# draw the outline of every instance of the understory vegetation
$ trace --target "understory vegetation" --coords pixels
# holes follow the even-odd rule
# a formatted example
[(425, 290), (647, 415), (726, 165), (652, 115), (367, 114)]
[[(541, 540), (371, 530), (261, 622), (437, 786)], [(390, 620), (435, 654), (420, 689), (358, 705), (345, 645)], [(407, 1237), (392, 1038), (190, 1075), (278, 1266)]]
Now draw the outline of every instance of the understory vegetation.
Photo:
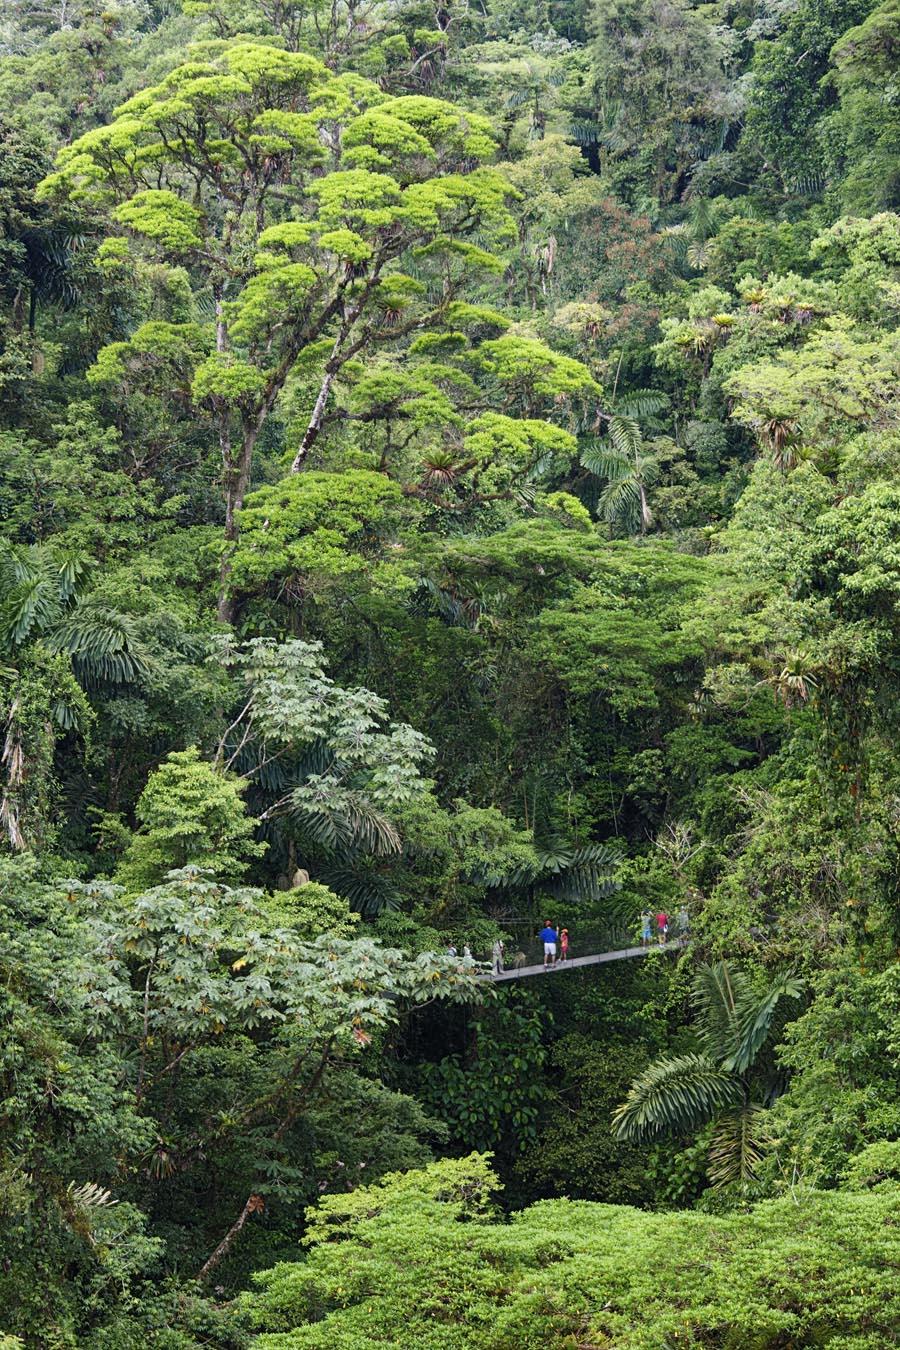
[[(900, 1343), (900, 139), (897, 0), (115, 0), (23, 0), (0, 15), (0, 1350), (437, 1350), (882, 1349)], [(571, 957), (640, 945), (644, 914), (681, 916), (687, 939), (613, 962), (492, 983), (491, 951), (501, 939), (507, 968), (541, 961), (535, 935), (547, 923), (568, 929)]]

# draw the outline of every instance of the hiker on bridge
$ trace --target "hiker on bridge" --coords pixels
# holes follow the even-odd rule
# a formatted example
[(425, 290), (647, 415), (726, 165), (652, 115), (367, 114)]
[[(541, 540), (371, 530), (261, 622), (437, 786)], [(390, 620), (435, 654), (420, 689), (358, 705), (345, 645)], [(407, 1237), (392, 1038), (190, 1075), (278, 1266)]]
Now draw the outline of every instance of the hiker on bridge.
[(558, 935), (556, 928), (551, 926), (549, 921), (545, 921), (539, 935), (544, 949), (544, 970), (556, 964)]
[(660, 946), (664, 946), (667, 940), (669, 928), (669, 915), (662, 909), (656, 916), (657, 932), (658, 940)]
[(564, 962), (568, 960), (569, 940), (568, 928), (563, 928), (560, 933), (560, 946), (561, 960)]
[(649, 947), (652, 939), (652, 917), (650, 911), (645, 909), (640, 915), (641, 929), (641, 945), (645, 948)]
[(496, 975), (504, 972), (504, 942), (498, 937), (494, 943), (492, 949), (492, 973)]

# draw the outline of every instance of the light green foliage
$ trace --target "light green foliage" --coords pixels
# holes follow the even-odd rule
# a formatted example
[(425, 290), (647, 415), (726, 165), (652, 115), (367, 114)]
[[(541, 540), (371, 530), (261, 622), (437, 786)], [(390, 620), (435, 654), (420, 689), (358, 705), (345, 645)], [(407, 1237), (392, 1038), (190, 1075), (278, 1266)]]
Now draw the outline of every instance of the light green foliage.
[[(367, 938), (350, 941), (329, 932), (317, 938), (276, 922), (260, 892), (228, 890), (190, 868), (173, 872), (164, 885), (130, 897), (109, 883), (47, 885), (29, 862), (3, 871), (4, 962), (17, 971), (16, 989), (6, 977), (3, 1008), (10, 1059), (1, 1067), (7, 1104), (0, 1141), (8, 1202), (0, 1218), (5, 1233), (31, 1239), (36, 1259), (65, 1260), (73, 1291), (52, 1295), (46, 1307), (26, 1295), (20, 1306), (36, 1347), (55, 1316), (67, 1327), (66, 1347), (84, 1343), (78, 1332), (130, 1308), (137, 1325), (152, 1324), (172, 1292), (153, 1280), (166, 1248), (161, 1236), (145, 1236), (146, 1216), (125, 1201), (131, 1196), (176, 1213), (194, 1208), (211, 1184), (226, 1207), (180, 1245), (180, 1259), (201, 1265), (252, 1188), (280, 1210), (287, 1225), (297, 1200), (307, 1202), (339, 1163), (325, 1156), (298, 1170), (293, 1162), (306, 1154), (315, 1108), (337, 1148), (354, 1135), (341, 1115), (368, 1104), (373, 1130), (366, 1146), (348, 1145), (360, 1168), (412, 1164), (428, 1156), (420, 1140), (430, 1124), (415, 1105), (374, 1085), (357, 1084), (353, 1067), (375, 1036), (393, 1024), (403, 1008), (442, 998), (469, 1003), (480, 995), (470, 974), (440, 956), (410, 959)], [(192, 1326), (193, 1295), (163, 1322), (175, 1328)], [(5, 1295), (23, 1275), (4, 1268), (0, 1275)], [(25, 1075), (22, 1058), (27, 1037), (40, 1033), (33, 1043)], [(19, 1298), (5, 1302), (19, 1330)], [(49, 1092), (57, 1104), (53, 1113), (39, 1110)], [(145, 1288), (148, 1309), (138, 1307)]]
[(286, 578), (301, 577), (308, 584), (349, 573), (371, 570), (374, 560), (382, 557), (401, 498), (400, 488), (384, 476), (366, 470), (353, 470), (340, 474), (313, 472), (289, 477), (276, 486), (261, 488), (249, 495), (241, 515), (242, 540), (233, 562), (232, 585), (240, 590)]
[(168, 871), (189, 865), (213, 870), (227, 880), (239, 880), (247, 868), (250, 858), (260, 855), (265, 846), (252, 841), (257, 822), (247, 815), (241, 795), (242, 784), (202, 761), (199, 750), (195, 747), (171, 754), (150, 778), (135, 808), (139, 827), (117, 873), (118, 880), (132, 892), (160, 883)]
[(174, 379), (183, 388), (189, 387), (194, 363), (201, 359), (210, 344), (200, 327), (195, 324), (175, 324), (157, 320), (145, 323), (136, 330), (129, 341), (110, 344), (99, 353), (96, 362), (88, 374), (89, 381), (95, 384), (123, 384), (145, 373), (152, 383), (163, 382), (169, 387)]
[(248, 363), (227, 355), (217, 353), (198, 366), (195, 372), (191, 388), (193, 398), (199, 403), (207, 400), (215, 406), (218, 401), (230, 404), (252, 403), (265, 389), (265, 373)]
[(593, 584), (577, 588), (568, 605), (549, 607), (542, 613), (532, 643), (537, 656), (557, 671), (566, 686), (578, 693), (598, 689), (620, 713), (656, 703), (658, 682), (666, 680), (665, 672), (696, 657), (700, 651), (691, 635), (682, 626), (679, 599), (686, 600), (701, 587), (708, 569), (702, 561), (672, 554), (666, 547), (640, 554), (623, 547), (608, 547), (595, 559)]
[(554, 518), (575, 528), (586, 532), (592, 529), (593, 523), (590, 513), (579, 499), (566, 492), (555, 492), (544, 495), (540, 500), (540, 506)]
[[(296, 640), (280, 645), (261, 638), (237, 650), (222, 648), (221, 663), (236, 675), (234, 698), (238, 712), (219, 743), (218, 764), (239, 765), (247, 778), (257, 780), (269, 799), (263, 818), (277, 820), (302, 852), (302, 861), (326, 882), (339, 870), (338, 890), (358, 909), (376, 914), (393, 897), (378, 886), (378, 876), (351, 870), (400, 855), (404, 844), (397, 817), (426, 794), (429, 786), (421, 772), (434, 753), (427, 739), (408, 724), (389, 721), (387, 702), (368, 689), (341, 687), (325, 673), (320, 645)], [(272, 799), (271, 784), (283, 791)]]
[(329, 887), (316, 882), (309, 881), (283, 892), (277, 892), (266, 901), (266, 912), (281, 926), (290, 927), (309, 937), (326, 933), (341, 938), (349, 938), (353, 936), (359, 921), (359, 915), (351, 912), (347, 901), (334, 893)]
[(892, 418), (900, 350), (894, 336), (870, 341), (845, 322), (836, 321), (808, 341), (799, 351), (786, 352), (776, 361), (743, 367), (725, 381), (725, 389), (736, 401), (733, 417), (754, 429), (763, 438), (776, 439), (778, 425), (801, 437), (808, 446), (827, 448), (853, 432)]
[(114, 214), (117, 221), (137, 234), (155, 241), (172, 254), (187, 253), (201, 245), (199, 213), (171, 191), (147, 190), (137, 194), (117, 208)]
[(278, 645), (259, 639), (241, 651), (227, 654), (226, 659), (240, 671), (249, 697), (245, 714), (262, 747), (294, 754), (324, 742), (328, 748), (328, 771), (310, 774), (305, 783), (293, 790), (292, 804), (299, 811), (332, 819), (331, 829), (340, 832), (340, 819), (348, 831), (366, 799), (377, 809), (392, 810), (410, 801), (424, 788), (418, 769), (432, 754), (427, 740), (407, 725), (388, 721), (386, 701), (368, 690), (342, 688), (326, 675), (321, 660), (321, 645), (296, 641)]
[(813, 238), (809, 255), (834, 273), (842, 305), (855, 317), (869, 320), (877, 327), (897, 312), (900, 305), (900, 274), (900, 216), (893, 212), (881, 212), (869, 218), (843, 218)]
[(492, 1350), (515, 1345), (565, 1347), (585, 1340), (641, 1350), (661, 1344), (754, 1346), (774, 1350), (785, 1341), (867, 1350), (893, 1335), (898, 1313), (893, 1267), (898, 1251), (890, 1216), (893, 1193), (858, 1196), (817, 1193), (773, 1203), (725, 1219), (682, 1214), (653, 1215), (625, 1208), (559, 1201), (538, 1204), (504, 1225), (471, 1211), (491, 1183), (478, 1156), (388, 1181), (379, 1189), (355, 1194), (352, 1205), (327, 1200), (313, 1232), (311, 1250), (305, 1263), (280, 1265), (260, 1279), (258, 1291), (245, 1298), (261, 1350), (338, 1346), (345, 1350), (366, 1350), (380, 1343), (443, 1350), (464, 1346)]
[(501, 385), (521, 391), (527, 402), (531, 402), (536, 396), (554, 397), (562, 395), (585, 394), (600, 395), (599, 387), (583, 363), (555, 352), (537, 339), (512, 334), (482, 344), (483, 358), (487, 369)]
[[(393, 335), (375, 328), (399, 259), (413, 247), (436, 268), (469, 233), (499, 243), (511, 235), (506, 183), (496, 171), (476, 166), (494, 153), (488, 121), (441, 100), (417, 95), (389, 98), (367, 80), (336, 76), (308, 53), (242, 41), (172, 70), (158, 85), (140, 91), (120, 107), (113, 123), (88, 132), (60, 154), (58, 170), (44, 184), (44, 194), (110, 207), (119, 224), (127, 225), (144, 255), (182, 258), (203, 276), (216, 299), (215, 356), (201, 363), (197, 329), (156, 320), (143, 324), (128, 342), (114, 342), (100, 352), (93, 377), (98, 383), (137, 381), (174, 384), (214, 418), (222, 451), (229, 540), (237, 537), (236, 515), (247, 491), (256, 443), (272, 407), (299, 359), (314, 352), (323, 388), (311, 404), (297, 466), (320, 431), (333, 376), (362, 348), (369, 351)], [(419, 321), (427, 325), (455, 296), (453, 286), (435, 306), (419, 300)], [(336, 148), (325, 174), (326, 143)], [(329, 358), (318, 344), (325, 337), (331, 345)], [(204, 333), (207, 349), (212, 346), (211, 324)], [(219, 609), (230, 612), (223, 588)]]
[(900, 1180), (900, 1142), (893, 1140), (882, 1140), (867, 1147), (849, 1161), (844, 1175), (851, 1189), (858, 1190), (880, 1189), (894, 1190)]

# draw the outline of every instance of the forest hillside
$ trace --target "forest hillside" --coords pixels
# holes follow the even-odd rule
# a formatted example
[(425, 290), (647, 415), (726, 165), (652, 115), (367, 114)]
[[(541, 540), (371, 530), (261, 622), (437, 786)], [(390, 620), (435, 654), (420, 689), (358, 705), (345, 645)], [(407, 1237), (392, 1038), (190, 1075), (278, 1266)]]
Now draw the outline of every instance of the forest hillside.
[(663, 1350), (881, 1350), (900, 1341), (900, 2), (893, 0), (77, 0), (15, 0), (0, 11), (0, 1350)]

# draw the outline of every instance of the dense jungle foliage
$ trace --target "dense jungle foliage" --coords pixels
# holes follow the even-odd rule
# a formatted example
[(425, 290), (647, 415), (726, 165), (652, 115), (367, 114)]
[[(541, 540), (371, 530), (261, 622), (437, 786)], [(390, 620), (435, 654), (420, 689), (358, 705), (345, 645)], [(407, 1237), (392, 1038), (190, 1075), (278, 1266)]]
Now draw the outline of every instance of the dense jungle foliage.
[[(0, 1350), (467, 1350), (710, 1348), (877, 1350), (900, 1343), (900, 13), (898, 0), (82, 0), (16, 0), (0, 22)], [(486, 963), (500, 938), (508, 965), (531, 960), (544, 921), (568, 927), (573, 956), (639, 942), (644, 914), (685, 914), (689, 940), (636, 958), (492, 984)]]

